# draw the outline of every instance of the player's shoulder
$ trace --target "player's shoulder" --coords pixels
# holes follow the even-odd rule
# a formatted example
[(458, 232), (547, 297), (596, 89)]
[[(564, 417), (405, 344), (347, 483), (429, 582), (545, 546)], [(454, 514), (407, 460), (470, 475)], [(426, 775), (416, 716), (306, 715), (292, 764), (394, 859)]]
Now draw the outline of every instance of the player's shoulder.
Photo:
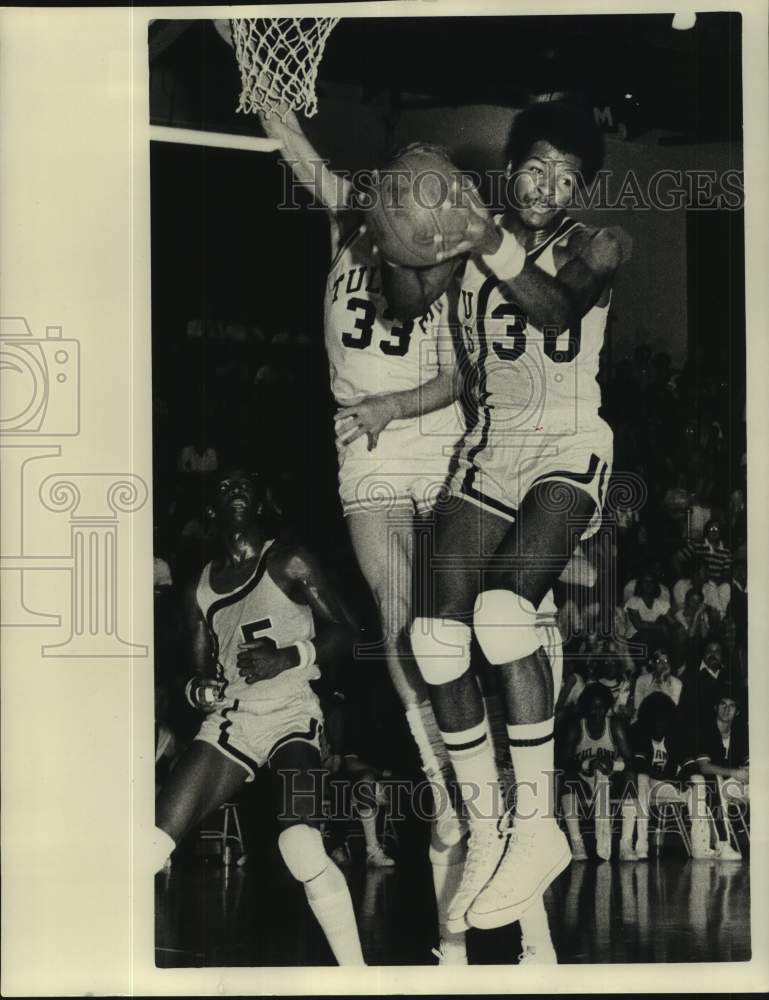
[(317, 559), (308, 547), (294, 539), (275, 540), (271, 547), (269, 559), (271, 570), (279, 572), (288, 582), (302, 582), (311, 578), (317, 567)]

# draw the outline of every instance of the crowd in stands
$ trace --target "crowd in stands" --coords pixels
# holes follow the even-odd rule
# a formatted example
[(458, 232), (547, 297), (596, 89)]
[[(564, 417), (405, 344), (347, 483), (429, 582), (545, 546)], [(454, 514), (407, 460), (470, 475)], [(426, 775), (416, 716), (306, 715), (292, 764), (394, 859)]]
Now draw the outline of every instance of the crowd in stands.
[[(648, 803), (661, 784), (688, 809), (692, 853), (739, 857), (740, 846), (720, 818), (724, 802), (748, 801), (747, 517), (744, 400), (714, 372), (687, 366), (674, 372), (669, 357), (640, 345), (633, 356), (601, 372), (605, 417), (615, 435), (614, 473), (602, 529), (576, 553), (555, 593), (564, 645), (563, 683), (556, 695), (556, 752), (563, 778), (557, 794), (577, 858), (587, 853), (573, 809), (582, 789), (589, 799), (623, 800), (620, 856), (629, 861), (647, 856)], [(320, 339), (239, 324), (191, 322), (165, 345), (154, 370), (156, 681), (164, 760), (194, 734), (197, 722), (177, 695), (186, 678), (184, 644), (177, 613), (181, 594), (211, 554), (212, 527), (206, 517), (206, 498), (212, 474), (232, 461), (258, 471), (269, 485), (274, 512), (320, 554), (368, 628), (375, 628), (374, 608), (367, 604), (336, 497), (336, 460), (326, 359)], [(396, 703), (384, 697), (358, 699), (368, 719), (366, 759), (377, 759), (379, 766), (361, 765), (366, 783), (401, 765), (392, 749)], [(355, 773), (357, 748), (345, 748), (343, 728), (334, 752), (344, 776)], [(383, 673), (368, 659), (347, 671), (358, 678), (368, 671), (384, 693)], [(606, 828), (595, 822), (595, 853), (607, 855)]]

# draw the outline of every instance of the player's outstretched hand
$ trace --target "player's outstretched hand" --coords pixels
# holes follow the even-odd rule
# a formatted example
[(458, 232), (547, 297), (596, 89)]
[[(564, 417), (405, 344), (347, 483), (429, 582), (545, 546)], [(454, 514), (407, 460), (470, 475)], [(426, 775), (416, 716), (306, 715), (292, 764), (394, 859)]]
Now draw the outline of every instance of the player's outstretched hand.
[(601, 228), (591, 237), (586, 246), (583, 258), (590, 268), (597, 273), (604, 273), (612, 271), (630, 259), (632, 255), (632, 239), (620, 226)]
[(262, 637), (252, 642), (240, 644), (237, 659), (238, 672), (245, 680), (249, 684), (272, 678), (296, 665), (295, 660), (295, 652), (292, 647), (280, 649), (273, 640), (267, 637)]
[(335, 430), (337, 443), (346, 446), (365, 434), (368, 438), (368, 451), (372, 450), (377, 446), (379, 435), (392, 419), (398, 417), (398, 408), (391, 394), (363, 396), (358, 402), (343, 404), (335, 416)]
[(436, 247), (436, 262), (441, 262), (467, 253), (486, 254), (495, 252), (499, 247), (502, 236), (501, 231), (484, 205), (476, 188), (467, 180), (461, 183), (455, 177), (451, 183), (448, 195), (438, 212), (453, 212), (464, 211), (466, 219), (465, 232), (456, 237), (446, 235), (446, 230), (453, 231), (453, 226), (440, 227), (442, 231), (434, 236)]

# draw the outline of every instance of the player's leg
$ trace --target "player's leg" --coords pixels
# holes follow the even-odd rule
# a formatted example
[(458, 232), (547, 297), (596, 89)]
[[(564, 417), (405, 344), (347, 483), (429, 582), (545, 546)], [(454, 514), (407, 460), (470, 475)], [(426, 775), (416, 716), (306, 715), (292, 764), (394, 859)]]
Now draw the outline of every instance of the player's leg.
[(364, 837), (367, 864), (371, 867), (391, 867), (396, 863), (387, 854), (379, 839), (377, 827), (380, 806), (385, 803), (374, 769), (358, 758), (348, 757), (345, 761), (345, 773), (350, 781), (352, 794), (352, 807), (361, 824)]
[(281, 830), (277, 843), (283, 859), (292, 876), (303, 884), (309, 905), (319, 924), (339, 965), (364, 965), (358, 931), (349, 890), (343, 874), (326, 852), (319, 826), (322, 815), (322, 766), (318, 746), (302, 740), (292, 740), (281, 745), (269, 758), (269, 768), (278, 780), (278, 820)]
[(381, 621), (385, 657), (390, 678), (405, 712), (407, 723), (417, 746), (425, 775), (433, 786), (436, 818), (440, 837), (447, 844), (456, 843), (461, 835), (450, 794), (451, 766), (435, 718), (426, 685), (412, 656), (407, 631), (411, 618), (411, 600), (413, 567), (414, 519), (410, 508), (403, 507), (394, 512), (383, 508), (352, 513), (347, 516), (348, 528), (358, 563), (376, 601)]
[(249, 777), (250, 772), (208, 743), (196, 739), (179, 760), (156, 800), (156, 826), (152, 849), (154, 870), (159, 872), (175, 848), (188, 831), (203, 820), (211, 811), (230, 799)]
[[(484, 694), (484, 698), (488, 728), (494, 749), (503, 801), (506, 808), (512, 805), (515, 793), (515, 778), (508, 750), (508, 739), (504, 709), (499, 695), (493, 690), (487, 689)], [(551, 936), (548, 918), (543, 898), (531, 905), (520, 917), (520, 922), (523, 950), (520, 960), (528, 963), (547, 964), (558, 964)], [(493, 682), (494, 678), (486, 674), (486, 682)]]
[(496, 555), (504, 558), (498, 570), (489, 576), (475, 603), (474, 622), (475, 634), (489, 662), (499, 668), (508, 724), (508, 734), (517, 790), (514, 832), (504, 862), (495, 874), (494, 880), (475, 903), (468, 919), (477, 927), (494, 927), (517, 919), (568, 864), (571, 856), (567, 840), (556, 824), (554, 804), (553, 718), (554, 696), (553, 656), (560, 657), (554, 606), (548, 594), (571, 556), (575, 543), (574, 524), (585, 524), (595, 511), (595, 499), (570, 483), (546, 481), (532, 487), (521, 502), (515, 526), (501, 542)]
[(510, 523), (474, 505), (460, 499), (436, 511), (429, 545), (420, 554), (417, 566), (417, 615), (411, 627), (412, 649), (422, 675), (426, 681), (437, 721), (463, 797), (470, 826), (470, 840), (461, 885), (451, 904), (446, 926), (454, 933), (466, 929), (465, 915), (469, 905), (494, 872), (504, 847), (498, 828), (502, 805), (493, 748), (489, 734), (482, 694), (470, 667), (471, 621), (473, 603), (479, 587), (480, 573), (487, 554), (494, 552)]

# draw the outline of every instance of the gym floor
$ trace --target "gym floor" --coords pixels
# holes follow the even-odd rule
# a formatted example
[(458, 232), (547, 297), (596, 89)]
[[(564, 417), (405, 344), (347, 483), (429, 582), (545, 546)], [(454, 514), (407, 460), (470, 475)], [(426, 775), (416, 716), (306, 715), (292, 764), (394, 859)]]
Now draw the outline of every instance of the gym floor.
[[(749, 862), (690, 861), (672, 840), (659, 858), (652, 855), (647, 862), (574, 862), (550, 888), (545, 898), (553, 940), (561, 964), (747, 961), (750, 957)], [(248, 855), (243, 865), (222, 865), (220, 857), (189, 852), (156, 879), (156, 963), (158, 967), (317, 966), (333, 964), (332, 956), (306, 904), (303, 889), (288, 876), (277, 854)], [(368, 869), (356, 855), (345, 868), (358, 919), (366, 962), (371, 965), (428, 965), (437, 963), (430, 950), (438, 944), (430, 871), (426, 859), (406, 854), (393, 869)], [(519, 927), (515, 924), (495, 931), (471, 931), (467, 939), (470, 964), (515, 964), (521, 951)]]

